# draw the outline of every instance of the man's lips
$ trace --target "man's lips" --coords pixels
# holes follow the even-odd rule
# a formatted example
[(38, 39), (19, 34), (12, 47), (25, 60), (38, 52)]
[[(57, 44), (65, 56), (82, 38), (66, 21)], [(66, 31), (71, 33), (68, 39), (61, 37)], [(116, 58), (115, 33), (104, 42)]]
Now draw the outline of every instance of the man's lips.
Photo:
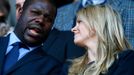
[(30, 31), (30, 34), (34, 35), (38, 35), (38, 32), (36, 30), (32, 29), (28, 30)]
[(43, 32), (41, 27), (37, 25), (32, 25), (27, 29), (33, 30), (38, 33), (42, 33)]
[(28, 35), (30, 35), (32, 37), (37, 38), (42, 36), (43, 35), (43, 31), (41, 27), (37, 25), (32, 25), (30, 26), (29, 26), (27, 30), (28, 30)]
[(42, 32), (41, 29), (37, 28), (29, 28), (29, 30), (31, 30), (37, 33), (41, 33)]

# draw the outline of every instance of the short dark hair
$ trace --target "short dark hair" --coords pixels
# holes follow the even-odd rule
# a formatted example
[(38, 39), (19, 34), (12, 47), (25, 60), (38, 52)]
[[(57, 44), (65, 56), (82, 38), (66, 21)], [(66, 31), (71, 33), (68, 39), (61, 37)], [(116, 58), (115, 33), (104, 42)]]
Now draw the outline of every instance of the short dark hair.
[(57, 8), (55, 3), (54, 0), (25, 0), (23, 7), (23, 10), (27, 9), (28, 6), (37, 1), (48, 1), (56, 8)]
[(55, 3), (54, 0), (25, 0), (24, 4), (22, 10), (23, 8), (23, 13), (28, 7), (28, 6), (35, 2), (42, 1), (42, 2), (45, 1), (49, 1), (47, 2), (51, 3), (55, 10), (56, 11), (55, 16), (56, 18), (57, 12), (57, 8)]

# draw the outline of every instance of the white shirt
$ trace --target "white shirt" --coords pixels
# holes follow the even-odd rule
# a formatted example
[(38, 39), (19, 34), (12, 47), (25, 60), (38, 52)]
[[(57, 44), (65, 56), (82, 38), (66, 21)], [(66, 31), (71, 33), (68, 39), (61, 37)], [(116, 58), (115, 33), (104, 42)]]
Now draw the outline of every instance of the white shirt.
[[(7, 48), (6, 55), (10, 52), (13, 47), (12, 44), (17, 42), (21, 42), (15, 34), (14, 32), (11, 32), (9, 39), (8, 47)], [(19, 51), (19, 56), (18, 61), (20, 59), (28, 53), (35, 49), (36, 48), (38, 47), (29, 47), (28, 46), (29, 50), (25, 48), (20, 48)]]
[[(91, 0), (93, 3), (93, 5), (100, 4), (105, 2), (105, 0)], [(82, 6), (86, 7), (85, 6), (87, 5), (85, 5), (87, 1), (88, 0), (82, 0)]]
[(92, 0), (92, 1), (94, 5), (104, 3), (106, 1), (104, 0)]

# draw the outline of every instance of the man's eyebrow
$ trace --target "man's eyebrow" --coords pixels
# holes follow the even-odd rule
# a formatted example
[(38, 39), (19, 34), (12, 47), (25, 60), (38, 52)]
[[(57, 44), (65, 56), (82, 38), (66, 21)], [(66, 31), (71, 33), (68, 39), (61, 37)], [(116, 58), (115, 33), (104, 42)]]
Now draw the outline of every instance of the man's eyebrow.
[(16, 6), (16, 8), (21, 7), (21, 5), (22, 4), (18, 3), (14, 6)]

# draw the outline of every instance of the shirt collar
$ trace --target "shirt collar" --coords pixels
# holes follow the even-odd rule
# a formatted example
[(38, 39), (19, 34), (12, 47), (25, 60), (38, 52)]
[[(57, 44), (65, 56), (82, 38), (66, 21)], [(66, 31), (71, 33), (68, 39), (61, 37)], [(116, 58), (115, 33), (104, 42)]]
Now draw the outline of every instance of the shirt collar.
[(106, 0), (92, 0), (92, 1), (94, 5), (98, 4), (102, 4), (105, 3)]
[[(10, 46), (14, 43), (17, 42), (21, 42), (21, 40), (16, 36), (14, 32), (11, 32), (9, 40), (9, 42), (8, 46)], [(29, 46), (27, 47), (31, 50), (30, 51), (35, 49), (39, 47), (40, 46), (33, 47), (29, 47)]]
[(82, 5), (84, 8), (85, 5), (87, 0), (82, 0)]
[(15, 34), (14, 32), (11, 32), (9, 40), (9, 45), (8, 43), (9, 46), (16, 42), (21, 42)]
[[(89, 0), (92, 1), (93, 5), (101, 4), (105, 3), (106, 0)], [(85, 5), (87, 1), (88, 0), (82, 0), (82, 6), (85, 7)]]

